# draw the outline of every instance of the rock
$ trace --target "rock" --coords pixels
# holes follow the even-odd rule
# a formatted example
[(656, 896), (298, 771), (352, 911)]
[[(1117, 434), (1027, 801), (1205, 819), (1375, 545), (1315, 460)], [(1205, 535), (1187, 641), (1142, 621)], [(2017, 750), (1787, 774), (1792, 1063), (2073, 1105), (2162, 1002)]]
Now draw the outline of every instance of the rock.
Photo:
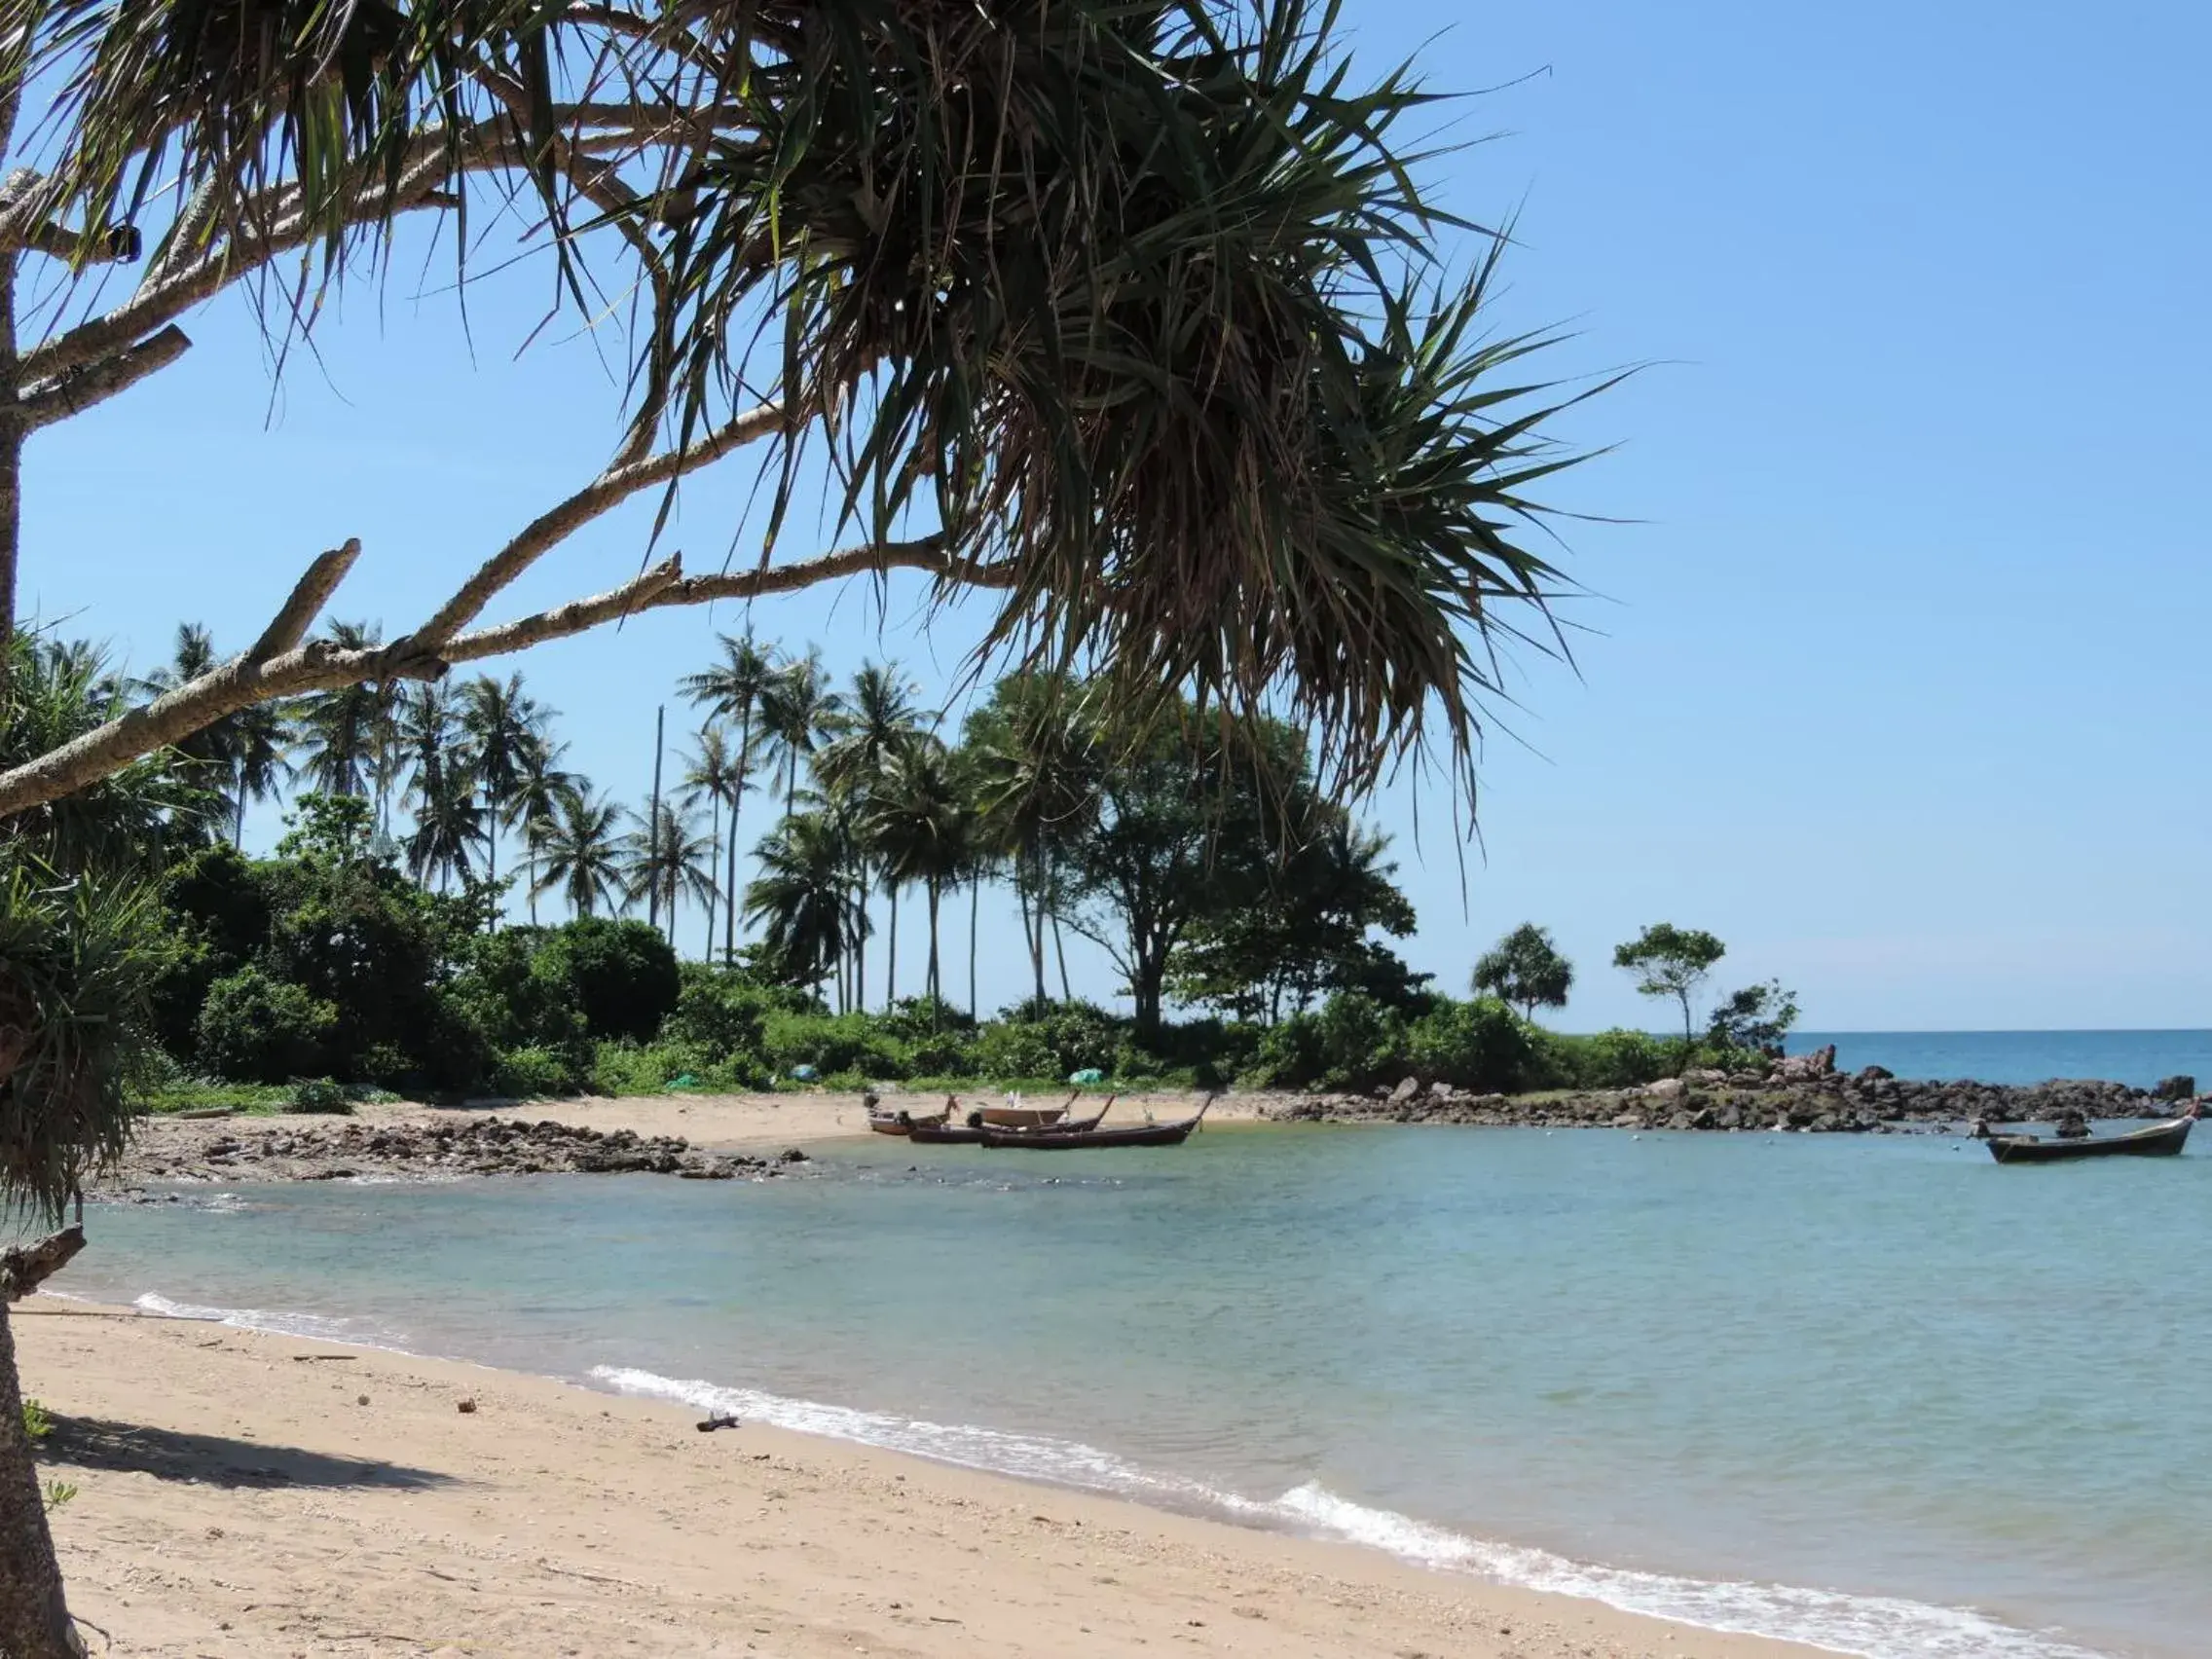
[(1886, 1068), (1876, 1064), (1871, 1064), (1861, 1069), (1857, 1076), (1857, 1081), (1862, 1084), (1871, 1084), (1893, 1080), (1896, 1075)]
[(1673, 1100), (1680, 1098), (1686, 1091), (1687, 1086), (1682, 1078), (1662, 1079), (1645, 1086), (1645, 1092), (1648, 1097), (1661, 1100)]
[(1416, 1079), (1410, 1076), (1401, 1080), (1386, 1098), (1394, 1105), (1402, 1105), (1412, 1101), (1420, 1087)]
[(1787, 1056), (1778, 1063), (1774, 1075), (1784, 1081), (1812, 1081), (1834, 1075), (1835, 1047), (1831, 1044), (1804, 1054)]
[(795, 1147), (785, 1151), (778, 1156), (776, 1161), (781, 1164), (795, 1164), (810, 1161), (808, 1155)]
[(457, 1411), (463, 1415), (474, 1415), (477, 1410), (476, 1402), (471, 1398), (463, 1398), (457, 1403)]
[(1683, 1078), (1686, 1083), (1693, 1086), (1715, 1087), (1725, 1085), (1727, 1081), (1727, 1074), (1721, 1070), (1710, 1068), (1703, 1068), (1688, 1071)]
[(1611, 1126), (1617, 1128), (1641, 1128), (1645, 1121), (1641, 1113), (1630, 1111), (1621, 1113), (1611, 1121)]
[(1452, 1087), (1446, 1082), (1439, 1080), (1429, 1086), (1428, 1092), (1431, 1098), (1441, 1103), (1450, 1101), (1454, 1093)]
[(2153, 1098), (2162, 1101), (2177, 1102), (2194, 1098), (2197, 1092), (2194, 1077), (2185, 1074), (2179, 1074), (2161, 1080), (2152, 1091)]

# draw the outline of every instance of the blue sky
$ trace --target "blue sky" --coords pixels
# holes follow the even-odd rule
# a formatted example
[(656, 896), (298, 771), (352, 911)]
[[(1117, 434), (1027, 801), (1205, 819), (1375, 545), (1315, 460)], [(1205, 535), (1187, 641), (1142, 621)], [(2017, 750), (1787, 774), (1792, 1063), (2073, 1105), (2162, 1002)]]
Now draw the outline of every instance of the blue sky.
[[(2212, 250), (2201, 174), (2212, 112), (2194, 80), (2212, 43), (2212, 18), (2196, 8), (1870, 4), (1849, 9), (1594, 4), (1464, 11), (1349, 0), (1356, 55), (1377, 69), (1411, 55), (1437, 89), (1501, 88), (1456, 110), (1453, 135), (1495, 138), (1438, 164), (1442, 198), (1470, 218), (1520, 217), (1500, 326), (1567, 325), (1557, 373), (1649, 366), (1575, 417), (1574, 436), (1617, 449), (1561, 482), (1560, 505), (1633, 522), (1570, 526), (1566, 565), (1583, 583), (1575, 668), (1530, 660), (1485, 755), (1482, 841), (1461, 860), (1440, 790), (1395, 786), (1374, 803), (1423, 922), (1407, 954), (1454, 989), (1489, 940), (1524, 918), (1548, 924), (1581, 968), (1568, 1027), (1652, 1020), (1607, 959), (1612, 943), (1660, 917), (1712, 929), (1730, 943), (1722, 979), (1779, 977), (1801, 991), (1809, 1026), (1831, 1029), (2206, 1025), (2212, 985), (2202, 719), (2212, 676), (2199, 637), (2212, 587), (2199, 488), (2212, 463), (2212, 339), (2199, 306)], [(93, 416), (32, 440), (23, 604), (149, 663), (181, 616), (206, 620), (227, 648), (251, 637), (310, 553), (357, 535), (367, 550), (335, 611), (404, 624), (505, 535), (594, 471), (609, 445), (610, 374), (568, 320), (516, 355), (552, 295), (540, 275), (498, 280), (471, 300), (470, 328), (408, 274), (381, 294), (359, 285), (276, 385), (238, 298), (194, 318), (187, 360)], [(648, 786), (653, 706), (742, 614), (664, 613), (517, 660), (593, 779), (635, 801)], [(909, 588), (881, 609), (863, 588), (762, 605), (755, 626), (793, 645), (818, 640), (838, 671), (891, 655), (934, 690), (958, 667), (975, 623), (955, 613), (919, 635)], [(644, 525), (636, 513), (603, 521), (532, 573), (515, 608), (601, 589), (637, 567)], [(745, 475), (688, 492), (675, 539), (696, 567), (742, 541)], [(985, 907), (982, 1004), (1017, 996), (1023, 970), (1009, 906)], [(1111, 971), (1070, 941), (1078, 988), (1105, 996)], [(919, 980), (918, 904), (902, 952), (909, 988)]]

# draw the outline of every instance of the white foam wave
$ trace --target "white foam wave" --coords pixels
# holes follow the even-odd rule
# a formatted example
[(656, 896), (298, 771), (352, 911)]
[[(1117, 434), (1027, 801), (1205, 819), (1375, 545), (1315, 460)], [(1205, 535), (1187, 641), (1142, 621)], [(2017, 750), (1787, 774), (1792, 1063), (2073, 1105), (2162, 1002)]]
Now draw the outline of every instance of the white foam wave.
[(292, 1311), (217, 1307), (178, 1302), (151, 1292), (137, 1296), (131, 1305), (146, 1313), (166, 1317), (206, 1321), (242, 1329), (400, 1351), (387, 1336), (354, 1319)]
[(1395, 1512), (1364, 1506), (1309, 1483), (1268, 1502), (1213, 1488), (1192, 1479), (1147, 1471), (1109, 1452), (1083, 1443), (856, 1410), (633, 1369), (595, 1367), (592, 1379), (621, 1393), (672, 1401), (712, 1413), (730, 1413), (778, 1427), (880, 1447), (954, 1464), (1104, 1493), (1179, 1509), (1208, 1510), (1241, 1521), (1377, 1549), (1417, 1565), (1599, 1602), (1620, 1609), (1720, 1632), (1790, 1641), (1866, 1659), (2100, 1659), (2093, 1652), (2049, 1636), (2010, 1628), (1972, 1610), (1789, 1586), (1692, 1579), (1578, 1562), (1554, 1553), (1463, 1535)]

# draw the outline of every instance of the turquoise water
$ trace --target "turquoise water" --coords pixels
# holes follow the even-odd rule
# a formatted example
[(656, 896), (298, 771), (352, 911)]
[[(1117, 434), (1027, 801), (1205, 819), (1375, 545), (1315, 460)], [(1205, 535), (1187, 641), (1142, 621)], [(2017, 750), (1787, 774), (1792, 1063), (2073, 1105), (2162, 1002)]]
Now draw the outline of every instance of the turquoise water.
[(1320, 1127), (1206, 1132), (1179, 1151), (1051, 1158), (868, 1143), (823, 1149), (809, 1178), (760, 1185), (583, 1177), (441, 1185), (241, 1187), (214, 1207), (102, 1207), (63, 1289), (465, 1357), (654, 1394), (1258, 1524), (1355, 1540), (1438, 1566), (1599, 1596), (1620, 1604), (1895, 1659), (2201, 1654), (2212, 1608), (2201, 1550), (2212, 1530), (2212, 1423), (2196, 1403), (2212, 1367), (2212, 1157), (2019, 1170), (1944, 1139)]
[(2188, 1074), (2212, 1089), (2212, 1030), (2105, 1030), (2101, 1031), (1865, 1032), (1793, 1034), (1787, 1045), (1790, 1052), (1802, 1052), (1828, 1043), (1836, 1044), (1838, 1065), (1848, 1071), (1878, 1063), (1901, 1078), (1924, 1080), (1969, 1079), (1999, 1084), (2034, 1084), (2057, 1078), (2115, 1081), (2145, 1088), (2171, 1075)]

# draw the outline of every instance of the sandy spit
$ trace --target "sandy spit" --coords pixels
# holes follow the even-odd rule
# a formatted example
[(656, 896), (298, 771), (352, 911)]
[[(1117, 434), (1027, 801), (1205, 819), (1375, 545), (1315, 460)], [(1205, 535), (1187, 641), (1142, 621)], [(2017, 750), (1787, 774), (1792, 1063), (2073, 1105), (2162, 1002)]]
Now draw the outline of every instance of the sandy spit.
[(1349, 1546), (1305, 1542), (756, 1426), (700, 1434), (695, 1413), (527, 1377), (40, 1297), (17, 1309), (23, 1383), (61, 1419), (45, 1452), (46, 1475), (80, 1488), (54, 1520), (76, 1612), (111, 1637), (114, 1655), (208, 1656), (751, 1654), (815, 1659), (1187, 1654), (1477, 1659), (1771, 1659), (1813, 1649), (1731, 1637), (1408, 1567)]

